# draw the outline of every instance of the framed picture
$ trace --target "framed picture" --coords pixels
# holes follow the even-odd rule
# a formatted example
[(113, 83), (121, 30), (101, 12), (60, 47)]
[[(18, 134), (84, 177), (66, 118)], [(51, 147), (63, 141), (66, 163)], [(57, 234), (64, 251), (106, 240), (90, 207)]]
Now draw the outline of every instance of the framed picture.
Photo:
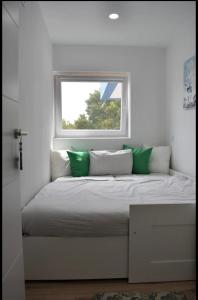
[(192, 57), (185, 61), (184, 66), (184, 97), (183, 108), (186, 109), (195, 108), (196, 104), (196, 94), (195, 75), (195, 56)]

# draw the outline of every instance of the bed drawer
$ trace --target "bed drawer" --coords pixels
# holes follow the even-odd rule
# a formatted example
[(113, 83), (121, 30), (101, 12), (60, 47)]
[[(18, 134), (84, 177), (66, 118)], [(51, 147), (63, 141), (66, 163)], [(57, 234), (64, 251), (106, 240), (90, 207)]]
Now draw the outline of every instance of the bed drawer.
[(140, 282), (146, 282), (190, 280), (195, 279), (195, 204), (162, 204), (154, 205), (130, 205), (129, 248), (129, 282), (133, 283)]

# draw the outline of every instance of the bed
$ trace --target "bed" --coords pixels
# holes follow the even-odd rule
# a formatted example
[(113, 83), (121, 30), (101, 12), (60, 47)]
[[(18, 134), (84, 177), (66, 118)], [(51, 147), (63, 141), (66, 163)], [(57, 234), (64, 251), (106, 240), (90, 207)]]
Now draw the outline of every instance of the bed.
[(193, 178), (172, 171), (170, 175), (155, 174), (143, 175), (93, 176), (76, 178), (69, 176), (61, 177), (43, 187), (39, 193), (24, 207), (22, 214), (25, 280), (46, 280), (128, 278), (129, 282), (142, 282), (184, 280), (192, 280), (195, 275), (195, 183)]

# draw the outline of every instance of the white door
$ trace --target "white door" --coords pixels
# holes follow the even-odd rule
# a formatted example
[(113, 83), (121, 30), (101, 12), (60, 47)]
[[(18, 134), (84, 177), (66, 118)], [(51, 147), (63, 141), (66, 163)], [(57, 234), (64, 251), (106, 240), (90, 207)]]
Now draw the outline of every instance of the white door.
[(3, 143), (3, 151), (2, 155), (3, 165), (3, 232), (3, 275), (2, 273), (3, 300), (25, 300), (24, 276), (23, 263), (22, 238), (21, 217), (20, 198), (19, 169), (17, 161), (19, 145), (18, 140), (14, 138), (14, 129), (18, 128), (19, 118), (18, 120), (19, 111), (18, 86), (18, 31), (19, 33), (18, 21), (19, 5), (21, 5), (19, 1), (4, 1), (2, 8), (3, 30), (3, 49), (2, 53), (3, 71), (3, 93), (2, 97), (3, 105), (3, 135), (2, 139)]

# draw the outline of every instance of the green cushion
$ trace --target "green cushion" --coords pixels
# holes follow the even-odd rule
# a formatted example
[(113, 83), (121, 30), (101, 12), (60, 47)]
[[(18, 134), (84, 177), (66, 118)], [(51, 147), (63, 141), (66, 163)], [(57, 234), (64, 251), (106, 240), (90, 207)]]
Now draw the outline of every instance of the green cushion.
[(152, 148), (145, 149), (141, 147), (133, 147), (129, 145), (125, 145), (124, 143), (123, 148), (124, 149), (132, 149), (133, 161), (132, 173), (137, 174), (148, 174), (150, 173), (149, 168), (149, 162), (152, 150)]
[(87, 151), (67, 151), (68, 156), (69, 156), (71, 171), (72, 176), (77, 177), (84, 176), (88, 176), (89, 174), (89, 163), (90, 161), (89, 156), (89, 152)]

